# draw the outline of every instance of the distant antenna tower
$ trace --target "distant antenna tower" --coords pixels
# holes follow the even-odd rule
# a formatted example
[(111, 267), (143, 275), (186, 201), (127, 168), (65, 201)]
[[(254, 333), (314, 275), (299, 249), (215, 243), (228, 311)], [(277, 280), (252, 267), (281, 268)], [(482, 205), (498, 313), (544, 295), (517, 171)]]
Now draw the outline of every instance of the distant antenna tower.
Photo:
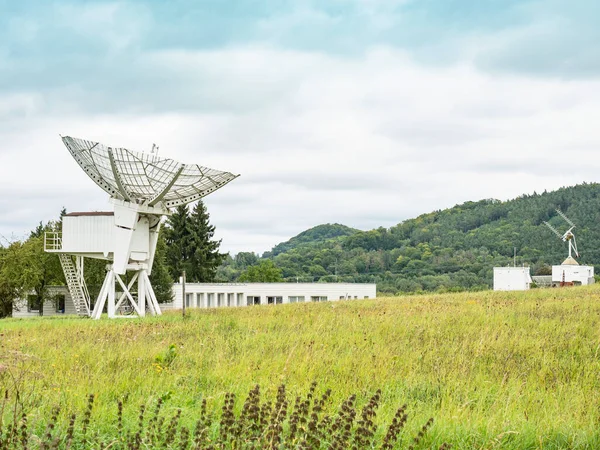
[(159, 151), (159, 146), (157, 146), (154, 142), (152, 146), (151, 154), (155, 154), (153, 155), (157, 156)]
[(573, 258), (573, 251), (576, 258), (580, 256), (577, 249), (576, 241), (575, 236), (573, 232), (575, 225), (560, 209), (556, 209), (557, 213), (565, 220), (570, 227), (565, 233), (561, 233), (554, 227), (548, 222), (544, 222), (545, 225), (563, 241), (568, 243), (569, 254), (569, 258)]

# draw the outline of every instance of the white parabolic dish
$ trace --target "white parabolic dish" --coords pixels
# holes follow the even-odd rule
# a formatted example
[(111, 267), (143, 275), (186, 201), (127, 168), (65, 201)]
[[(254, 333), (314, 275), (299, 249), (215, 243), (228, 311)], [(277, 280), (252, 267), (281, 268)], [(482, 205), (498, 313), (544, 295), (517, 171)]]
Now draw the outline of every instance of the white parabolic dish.
[(133, 203), (170, 208), (193, 202), (213, 192), (239, 176), (231, 173), (208, 168), (195, 164), (185, 164), (169, 159), (163, 159), (153, 154), (134, 152), (124, 148), (115, 148), (106, 146), (101, 143), (65, 136), (61, 138), (74, 158), (90, 178), (113, 198)]

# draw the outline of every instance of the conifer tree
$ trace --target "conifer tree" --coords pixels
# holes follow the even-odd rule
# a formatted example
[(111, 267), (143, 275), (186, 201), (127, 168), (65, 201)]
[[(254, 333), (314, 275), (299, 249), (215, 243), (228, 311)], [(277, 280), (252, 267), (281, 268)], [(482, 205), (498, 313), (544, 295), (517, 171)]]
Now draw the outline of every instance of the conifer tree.
[(213, 240), (215, 228), (209, 221), (209, 214), (201, 199), (190, 214), (188, 207), (184, 205), (178, 207), (168, 219), (165, 229), (165, 238), (167, 247), (166, 254), (166, 260), (172, 279), (178, 280), (184, 269), (186, 272), (186, 279), (191, 282), (209, 282), (214, 281), (217, 269), (225, 258), (224, 254), (219, 253), (220, 241)]
[(159, 233), (152, 271), (150, 278), (151, 283), (158, 302), (161, 303), (167, 303), (173, 301), (173, 294), (172, 290), (173, 280), (169, 271), (169, 268), (166, 263), (167, 251), (167, 246), (164, 235), (164, 231), (162, 229)]
[(215, 227), (209, 223), (210, 216), (202, 200), (196, 203), (190, 217), (190, 228), (191, 232), (190, 241), (190, 255), (189, 274), (186, 273), (188, 279), (193, 282), (209, 282), (214, 281), (217, 270), (227, 255), (219, 253), (219, 248), (222, 240), (213, 240), (215, 231)]
[(170, 275), (173, 280), (178, 280), (183, 270), (187, 272), (189, 268), (187, 264), (189, 260), (190, 236), (191, 236), (189, 211), (187, 205), (181, 205), (168, 217), (164, 231), (164, 235), (167, 247), (166, 252), (166, 262)]

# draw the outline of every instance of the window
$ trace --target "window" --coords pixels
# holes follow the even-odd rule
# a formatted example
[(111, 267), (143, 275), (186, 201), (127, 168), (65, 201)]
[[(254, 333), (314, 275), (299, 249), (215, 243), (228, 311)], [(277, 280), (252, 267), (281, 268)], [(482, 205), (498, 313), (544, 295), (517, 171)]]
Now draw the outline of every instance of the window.
[(204, 301), (204, 293), (198, 293), (197, 296), (197, 306), (199, 307), (203, 307), (205, 306)]
[(64, 314), (65, 312), (65, 295), (61, 294), (58, 294), (54, 296), (54, 300), (56, 308), (56, 312)]
[(208, 293), (207, 296), (207, 307), (213, 307), (215, 306), (214, 302), (215, 298), (215, 294), (213, 293)]
[(260, 305), (260, 296), (247, 296), (247, 304), (248, 306), (255, 305)]
[(243, 300), (243, 294), (239, 293), (237, 295), (237, 306), (242, 306)]
[(341, 300), (345, 299), (346, 297), (342, 295), (340, 295), (339, 298)]
[(222, 307), (220, 306), (225, 306), (225, 294), (223, 293), (219, 293), (218, 295), (217, 293), (217, 297), (218, 303), (217, 301), (217, 306)]
[(228, 293), (227, 296), (227, 306), (235, 306), (234, 301), (234, 294), (232, 293)]
[(289, 296), (288, 299), (289, 303), (303, 302), (305, 301), (305, 297), (303, 296)]
[(327, 301), (328, 299), (328, 297), (326, 296), (311, 296), (311, 300), (312, 302)]
[(280, 296), (268, 296), (267, 299), (267, 303), (270, 304), (279, 304), (283, 303), (282, 297)]
[(186, 292), (186, 296), (185, 303), (186, 307), (194, 306), (193, 305), (192, 300), (192, 296), (195, 294), (187, 293)]
[(364, 296), (364, 299), (369, 299), (369, 296)]
[(42, 309), (42, 302), (38, 299), (36, 295), (28, 295), (27, 298), (27, 308), (28, 312), (40, 312)]

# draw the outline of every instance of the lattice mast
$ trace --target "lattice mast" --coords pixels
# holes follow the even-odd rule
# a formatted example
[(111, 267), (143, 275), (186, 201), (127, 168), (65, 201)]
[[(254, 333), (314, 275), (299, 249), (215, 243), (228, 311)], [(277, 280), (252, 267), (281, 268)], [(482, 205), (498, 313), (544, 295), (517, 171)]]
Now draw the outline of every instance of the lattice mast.
[(564, 242), (568, 242), (568, 252), (569, 250), (568, 258), (572, 259), (575, 258), (579, 258), (575, 236), (573, 232), (575, 225), (560, 209), (556, 209), (556, 211), (570, 227), (566, 232), (562, 233), (560, 232), (553, 226), (548, 222), (544, 221), (544, 224), (560, 239)]
[[(138, 316), (145, 316), (147, 306), (151, 314), (161, 314), (160, 308), (149, 279), (153, 264), (162, 217), (170, 215), (170, 208), (196, 201), (220, 188), (240, 175), (208, 168), (195, 164), (183, 164), (173, 160), (158, 157), (158, 147), (154, 146), (152, 154), (134, 152), (124, 148), (113, 148), (96, 142), (65, 136), (63, 142), (79, 165), (96, 184), (109, 194), (114, 211), (114, 223), (109, 223), (109, 230), (102, 230), (105, 240), (92, 249), (86, 240), (65, 246), (67, 241), (64, 226), (62, 239), (51, 235), (46, 241), (54, 244), (46, 247), (46, 251), (108, 260), (107, 274), (91, 315), (95, 319), (99, 319), (106, 304), (109, 317), (118, 317), (117, 311), (128, 302)], [(132, 276), (126, 285), (121, 276), (132, 271)], [(88, 236), (91, 241), (95, 236)]]

